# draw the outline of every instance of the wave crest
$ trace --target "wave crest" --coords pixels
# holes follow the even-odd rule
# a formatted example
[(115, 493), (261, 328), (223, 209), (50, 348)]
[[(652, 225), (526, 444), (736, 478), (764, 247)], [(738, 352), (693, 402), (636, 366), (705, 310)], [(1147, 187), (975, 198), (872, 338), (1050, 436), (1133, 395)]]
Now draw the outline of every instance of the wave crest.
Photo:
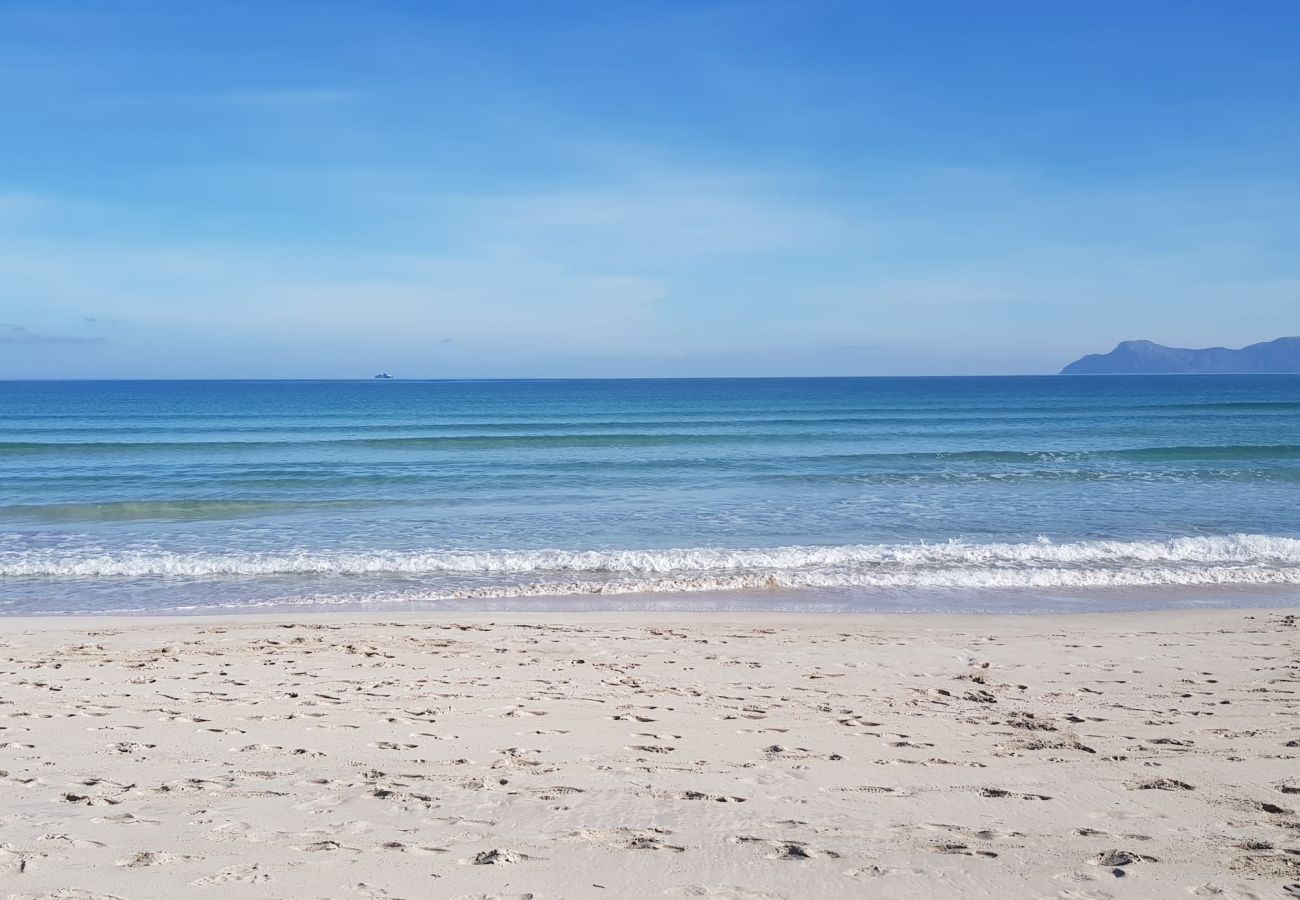
[(186, 553), (167, 551), (108, 552), (31, 549), (0, 551), (0, 578), (50, 580), (146, 579), (175, 580), (297, 576), (370, 576), (400, 580), (408, 589), (414, 579), (425, 582), (433, 597), (455, 598), (710, 591), (774, 588), (1032, 588), (1300, 584), (1300, 539), (1240, 534), (1175, 538), (1166, 540), (994, 543), (965, 542), (799, 546), (758, 549), (694, 548), (655, 550), (564, 550), (310, 551), (279, 553)]

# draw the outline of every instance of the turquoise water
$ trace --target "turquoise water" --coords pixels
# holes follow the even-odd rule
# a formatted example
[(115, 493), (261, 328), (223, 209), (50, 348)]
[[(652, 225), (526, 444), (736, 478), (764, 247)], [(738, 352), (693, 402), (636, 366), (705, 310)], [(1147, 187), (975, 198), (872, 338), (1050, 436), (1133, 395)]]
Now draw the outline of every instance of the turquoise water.
[(0, 611), (10, 613), (370, 607), (633, 606), (658, 603), (834, 608), (1045, 609), (1117, 604), (1228, 603), (1244, 596), (1289, 600), (1300, 583), (1300, 380), (1296, 376), (1004, 378), (611, 380), (593, 381), (0, 382)]

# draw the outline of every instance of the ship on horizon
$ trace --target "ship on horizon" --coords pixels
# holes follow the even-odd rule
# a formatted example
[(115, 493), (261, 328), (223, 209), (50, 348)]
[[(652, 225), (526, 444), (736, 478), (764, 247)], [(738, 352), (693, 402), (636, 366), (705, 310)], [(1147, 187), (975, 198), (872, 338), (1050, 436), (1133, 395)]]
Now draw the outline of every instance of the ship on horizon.
[(392, 380), (393, 376), (385, 372), (376, 375), (372, 377), (376, 380)]

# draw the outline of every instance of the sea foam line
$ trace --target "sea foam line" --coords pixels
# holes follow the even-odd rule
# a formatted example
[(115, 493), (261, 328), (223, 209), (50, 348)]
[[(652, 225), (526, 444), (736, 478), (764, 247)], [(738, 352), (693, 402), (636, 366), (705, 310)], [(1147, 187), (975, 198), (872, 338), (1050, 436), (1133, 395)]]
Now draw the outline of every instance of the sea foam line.
[[(338, 551), (194, 553), (152, 550), (108, 551), (92, 549), (14, 549), (0, 552), (0, 578), (71, 579), (122, 578), (204, 578), (230, 576), (347, 575), (435, 576), (439, 575), (532, 577), (553, 585), (568, 577), (585, 590), (611, 592), (620, 579), (643, 589), (680, 590), (728, 589), (717, 584), (736, 582), (736, 587), (789, 586), (1025, 586), (1161, 584), (1300, 583), (1300, 540), (1276, 536), (1240, 534), (1175, 538), (1166, 540), (994, 543), (966, 542), (800, 546), (759, 549), (692, 548), (657, 550), (538, 550)], [(697, 579), (711, 587), (689, 587)], [(644, 587), (684, 583), (687, 587)]]

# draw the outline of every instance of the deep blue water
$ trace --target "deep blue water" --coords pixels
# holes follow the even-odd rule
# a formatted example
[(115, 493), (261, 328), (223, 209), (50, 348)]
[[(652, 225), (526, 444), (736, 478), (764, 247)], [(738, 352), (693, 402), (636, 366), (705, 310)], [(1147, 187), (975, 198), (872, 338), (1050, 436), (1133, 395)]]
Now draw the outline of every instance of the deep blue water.
[(1002, 607), (1038, 608), (1049, 595), (1169, 590), (1200, 603), (1238, 588), (1300, 586), (1300, 376), (1045, 377), (983, 378), (277, 382), (0, 382), (0, 611), (12, 613), (238, 607), (373, 602), (480, 605), (504, 598), (520, 605), (562, 596), (741, 596), (889, 608), (899, 605), (966, 608), (960, 597), (997, 595)]

